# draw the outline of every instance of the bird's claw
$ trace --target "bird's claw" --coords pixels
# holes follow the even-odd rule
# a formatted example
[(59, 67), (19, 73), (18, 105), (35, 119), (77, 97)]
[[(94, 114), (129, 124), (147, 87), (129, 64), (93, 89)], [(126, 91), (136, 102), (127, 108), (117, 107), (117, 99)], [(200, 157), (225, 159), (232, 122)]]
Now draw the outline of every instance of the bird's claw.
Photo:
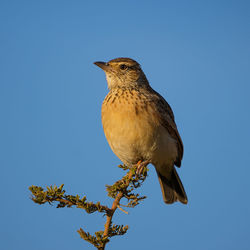
[(137, 165), (136, 175), (138, 176), (142, 174), (144, 169), (149, 163), (148, 159), (147, 161), (143, 161), (143, 163), (140, 159), (136, 165)]

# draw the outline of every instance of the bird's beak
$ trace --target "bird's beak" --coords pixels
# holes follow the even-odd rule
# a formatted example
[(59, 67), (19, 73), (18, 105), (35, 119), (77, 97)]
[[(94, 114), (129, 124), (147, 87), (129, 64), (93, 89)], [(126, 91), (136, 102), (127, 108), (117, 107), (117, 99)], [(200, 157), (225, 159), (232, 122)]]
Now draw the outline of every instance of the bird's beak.
[(97, 61), (99, 62), (94, 62), (95, 66), (96, 65), (105, 71), (105, 72), (109, 70), (110, 68), (109, 64), (105, 62), (103, 62)]

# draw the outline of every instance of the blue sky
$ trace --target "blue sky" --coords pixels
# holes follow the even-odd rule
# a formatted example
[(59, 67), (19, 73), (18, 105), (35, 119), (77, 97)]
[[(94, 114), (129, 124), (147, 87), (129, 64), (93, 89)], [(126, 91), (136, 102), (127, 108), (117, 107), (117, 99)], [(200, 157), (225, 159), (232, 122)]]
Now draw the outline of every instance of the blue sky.
[(122, 56), (133, 58), (140, 63), (153, 88), (164, 96), (174, 110), (178, 127), (184, 143), (184, 156), (182, 167), (178, 172), (182, 180), (189, 198), (189, 205), (176, 204), (168, 206), (163, 203), (159, 185), (154, 168), (150, 166), (149, 176), (140, 191), (148, 197), (141, 205), (131, 210), (129, 216), (118, 211), (114, 218), (115, 223), (128, 224), (130, 228), (126, 236), (113, 238), (106, 249), (170, 249), (174, 250), (249, 249), (249, 225), (250, 221), (249, 178), (250, 94), (250, 5), (249, 1), (68, 1), (4, 1), (0, 1), (0, 125), (1, 205), (0, 209), (1, 219), (0, 234), (2, 249), (14, 250), (19, 249), (36, 250), (65, 249), (94, 249), (75, 232), (81, 227), (91, 232), (102, 230), (105, 219), (99, 214), (88, 215), (79, 209), (57, 209), (48, 205), (39, 206), (30, 200), (29, 185), (39, 185), (64, 184), (68, 193), (86, 195), (89, 200), (111, 204), (111, 199), (106, 197), (105, 184), (111, 184), (122, 176), (122, 171), (116, 167), (120, 162), (110, 149), (103, 134), (100, 113), (102, 101), (107, 93), (107, 86), (104, 73), (94, 65), (93, 61), (108, 60)]

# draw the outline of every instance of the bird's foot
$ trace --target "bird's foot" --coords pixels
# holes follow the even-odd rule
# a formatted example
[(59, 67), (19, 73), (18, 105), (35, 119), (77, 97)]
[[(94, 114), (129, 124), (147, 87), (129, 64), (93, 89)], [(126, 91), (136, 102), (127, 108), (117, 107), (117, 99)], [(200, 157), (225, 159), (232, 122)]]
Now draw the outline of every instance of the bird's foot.
[(137, 165), (136, 175), (141, 175), (144, 169), (150, 162), (149, 160), (143, 161), (140, 160), (136, 165)]

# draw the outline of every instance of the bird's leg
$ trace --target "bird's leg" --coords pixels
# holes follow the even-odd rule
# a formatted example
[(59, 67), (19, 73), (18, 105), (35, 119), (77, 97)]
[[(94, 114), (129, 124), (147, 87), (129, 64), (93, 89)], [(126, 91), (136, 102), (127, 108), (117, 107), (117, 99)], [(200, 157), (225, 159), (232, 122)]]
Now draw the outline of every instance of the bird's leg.
[(138, 175), (142, 175), (140, 174), (144, 171), (142, 170), (151, 162), (149, 160), (143, 161), (140, 160), (136, 165), (137, 165), (137, 169), (136, 174)]

